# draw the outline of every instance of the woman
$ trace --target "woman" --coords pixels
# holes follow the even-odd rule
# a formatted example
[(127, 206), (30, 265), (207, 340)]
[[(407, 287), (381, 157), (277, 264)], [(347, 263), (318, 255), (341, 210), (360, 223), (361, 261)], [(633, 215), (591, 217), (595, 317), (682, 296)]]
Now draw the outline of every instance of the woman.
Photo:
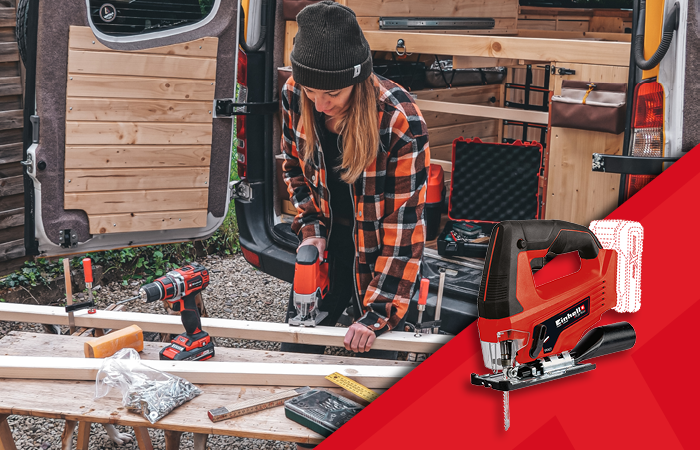
[[(331, 1), (323, 1), (303, 9), (297, 16), (298, 31), (291, 57), (293, 74), (282, 89), (284, 177), (291, 200), (298, 212), (291, 227), (303, 245), (315, 245), (321, 254), (328, 249), (330, 290), (319, 307), (329, 314), (320, 325), (334, 326), (346, 307), (352, 304), (355, 321), (348, 329), (344, 342), (347, 349), (357, 352), (368, 352), (377, 336), (402, 324), (419, 275), (425, 239), (424, 207), (429, 163), (428, 135), (424, 119), (408, 93), (397, 84), (373, 74), (370, 49), (351, 9)], [(282, 350), (323, 353), (323, 347), (283, 344)], [(287, 317), (295, 315), (291, 297)]]

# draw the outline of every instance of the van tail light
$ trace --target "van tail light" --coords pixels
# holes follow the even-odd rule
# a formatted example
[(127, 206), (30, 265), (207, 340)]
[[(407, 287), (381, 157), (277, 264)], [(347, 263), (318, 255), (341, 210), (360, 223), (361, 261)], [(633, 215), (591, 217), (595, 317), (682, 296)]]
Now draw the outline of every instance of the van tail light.
[[(635, 88), (632, 122), (632, 134), (630, 156), (653, 157), (662, 157), (664, 148), (664, 91), (662, 85), (655, 81), (639, 83)], [(625, 201), (653, 180), (656, 176), (644, 175), (628, 175), (626, 180)]]
[[(246, 115), (236, 115), (237, 156), (238, 175), (240, 179), (245, 179), (247, 175), (247, 150), (246, 127)], [(247, 56), (245, 52), (239, 48), (238, 57), (238, 63), (237, 82), (238, 84), (237, 103), (245, 103), (247, 100)]]
[(259, 255), (249, 250), (242, 246), (241, 245), (241, 249), (244, 257), (249, 263), (255, 267), (260, 268), (260, 259)]

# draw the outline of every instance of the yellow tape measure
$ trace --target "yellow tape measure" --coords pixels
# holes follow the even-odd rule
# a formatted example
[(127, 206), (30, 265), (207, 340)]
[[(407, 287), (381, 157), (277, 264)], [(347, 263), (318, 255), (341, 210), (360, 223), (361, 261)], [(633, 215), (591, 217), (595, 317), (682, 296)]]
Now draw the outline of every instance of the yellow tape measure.
[(378, 398), (379, 394), (352, 380), (336, 372), (324, 378), (345, 389), (370, 403)]

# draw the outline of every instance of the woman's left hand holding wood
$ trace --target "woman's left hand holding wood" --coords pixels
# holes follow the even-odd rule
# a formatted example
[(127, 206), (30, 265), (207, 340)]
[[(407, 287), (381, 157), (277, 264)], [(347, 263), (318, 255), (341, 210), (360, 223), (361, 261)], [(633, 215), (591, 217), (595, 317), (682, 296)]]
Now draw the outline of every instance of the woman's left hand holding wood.
[(344, 340), (344, 345), (347, 350), (361, 353), (369, 351), (376, 338), (375, 333), (364, 325), (358, 323), (354, 323), (349, 327)]

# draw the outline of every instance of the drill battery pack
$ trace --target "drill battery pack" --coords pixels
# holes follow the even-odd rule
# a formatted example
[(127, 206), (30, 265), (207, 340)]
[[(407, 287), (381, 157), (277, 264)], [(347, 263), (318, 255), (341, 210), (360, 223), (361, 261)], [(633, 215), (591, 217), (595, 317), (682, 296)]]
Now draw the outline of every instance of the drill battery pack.
[(181, 334), (172, 340), (170, 344), (162, 349), (159, 354), (161, 360), (192, 361), (206, 360), (211, 358), (215, 355), (214, 345), (209, 334), (203, 331), (191, 335), (185, 333)]

